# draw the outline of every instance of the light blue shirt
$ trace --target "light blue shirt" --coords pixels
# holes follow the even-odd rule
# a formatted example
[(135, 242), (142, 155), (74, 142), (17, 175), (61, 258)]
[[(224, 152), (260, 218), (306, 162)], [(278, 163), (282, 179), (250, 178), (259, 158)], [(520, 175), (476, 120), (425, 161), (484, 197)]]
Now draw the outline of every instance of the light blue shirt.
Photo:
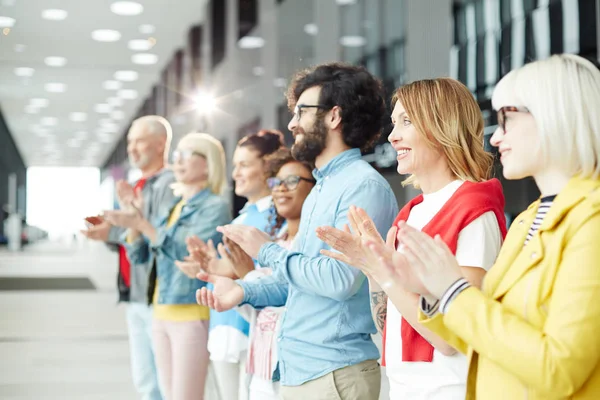
[(323, 376), (332, 371), (367, 360), (379, 358), (379, 352), (370, 335), (376, 332), (371, 316), (367, 278), (358, 269), (333, 259), (320, 255), (320, 250), (330, 248), (316, 237), (315, 229), (320, 226), (333, 226), (341, 230), (348, 221), (347, 214), (351, 204), (363, 208), (374, 221), (379, 232), (384, 236), (391, 226), (398, 211), (397, 201), (387, 181), (367, 163), (361, 160), (361, 153), (357, 148), (340, 154), (321, 169), (312, 173), (318, 181), (303, 205), (300, 225), (293, 250), (289, 251), (273, 243), (262, 245), (258, 258), (260, 265), (273, 268), (273, 275), (253, 282), (238, 282), (244, 288), (244, 304), (249, 303), (255, 307), (276, 306), (286, 306), (278, 339), (279, 345), (279, 369), (282, 386), (296, 386)]

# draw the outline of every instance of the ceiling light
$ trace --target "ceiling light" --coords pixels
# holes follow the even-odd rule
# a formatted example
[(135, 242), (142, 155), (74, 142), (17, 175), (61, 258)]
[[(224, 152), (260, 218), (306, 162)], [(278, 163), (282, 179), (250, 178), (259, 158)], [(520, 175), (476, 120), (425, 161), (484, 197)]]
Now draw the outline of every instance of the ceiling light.
[(78, 139), (74, 138), (72, 138), (67, 141), (67, 146), (73, 148), (81, 147), (81, 143)]
[(101, 143), (110, 143), (114, 141), (114, 139), (112, 135), (110, 134), (103, 133), (97, 135), (98, 138)]
[(55, 117), (44, 117), (40, 119), (40, 124), (44, 126), (53, 126), (57, 125), (58, 121), (59, 120)]
[(143, 6), (138, 3), (130, 1), (118, 1), (111, 4), (110, 8), (112, 12), (118, 15), (127, 16), (133, 16), (141, 14), (143, 11)]
[(155, 28), (153, 25), (149, 24), (144, 24), (139, 26), (139, 32), (143, 34), (151, 34), (155, 32)]
[(138, 92), (132, 89), (123, 89), (118, 92), (118, 96), (123, 99), (128, 100), (133, 100), (137, 98), (138, 96)]
[(279, 77), (279, 78), (274, 79), (274, 86), (277, 87), (282, 88), (287, 86), (287, 80), (284, 78)]
[(7, 17), (3, 16), (0, 16), (0, 28), (8, 28), (13, 27), (16, 21), (14, 18)]
[(65, 66), (67, 62), (66, 58), (57, 56), (53, 56), (49, 57), (46, 57), (44, 61), (46, 65), (53, 67), (60, 67)]
[(119, 107), (123, 105), (123, 99), (122, 99), (118, 97), (111, 97), (107, 99), (106, 103), (112, 106), (113, 107)]
[(265, 71), (264, 67), (260, 66), (256, 66), (252, 68), (253, 75), (257, 76), (261, 76), (264, 75)]
[(26, 50), (26, 46), (22, 44), (15, 44), (14, 47), (15, 52), (24, 52)]
[(239, 47), (243, 49), (254, 49), (263, 47), (265, 43), (265, 41), (263, 38), (255, 36), (246, 36), (241, 38), (238, 42)]
[(104, 29), (100, 29), (92, 32), (91, 35), (94, 40), (102, 42), (114, 42), (120, 40), (121, 36), (121, 33), (115, 30)]
[(14, 69), (15, 76), (16, 75), (20, 77), (30, 77), (34, 74), (35, 70), (33, 68), (27, 67), (18, 67)]
[(96, 104), (94, 107), (94, 111), (98, 113), (110, 113), (111, 111), (111, 106), (107, 104)]
[(8, 36), (10, 34), (11, 30), (11, 28), (6, 27), (5, 29), (4, 27), (2, 31), (5, 36)]
[(126, 70), (122, 70), (124, 71), (119, 71), (115, 72), (114, 77), (116, 80), (128, 82), (136, 81), (138, 78), (138, 74), (136, 71)]
[(145, 65), (152, 65), (157, 63), (158, 61), (158, 56), (154, 54), (146, 53), (140, 53), (132, 55), (131, 60), (134, 64)]
[(114, 110), (116, 111), (111, 112), (110, 117), (115, 120), (120, 120), (124, 119), (125, 115), (123, 111), (119, 110)]
[(119, 81), (111, 80), (107, 80), (109, 81), (105, 81), (103, 84), (104, 89), (109, 90), (117, 90), (121, 88), (122, 87), (122, 83)]
[(194, 102), (197, 110), (203, 113), (207, 113), (213, 111), (216, 106), (216, 101), (214, 97), (208, 93), (203, 92), (199, 92), (194, 98)]
[(29, 114), (35, 114), (39, 112), (39, 108), (32, 105), (27, 105), (24, 111)]
[(153, 42), (152, 44), (149, 40), (143, 39), (138, 39), (134, 40), (130, 40), (128, 43), (128, 46), (130, 50), (137, 51), (146, 51), (153, 47)]
[(66, 91), (67, 89), (67, 85), (63, 83), (48, 83), (44, 85), (46, 91), (54, 93), (61, 93)]
[(72, 112), (69, 117), (71, 121), (76, 122), (83, 122), (87, 120), (87, 114), (83, 112)]
[(75, 137), (79, 140), (85, 140), (87, 138), (88, 134), (86, 131), (79, 131), (75, 133)]
[(313, 23), (309, 23), (304, 26), (304, 32), (309, 35), (314, 36), (318, 34), (318, 27), (317, 25)]
[(356, 2), (356, 0), (336, 0), (336, 3), (341, 6), (345, 5), (349, 5), (357, 3)]
[(30, 105), (37, 107), (47, 107), (49, 104), (49, 100), (45, 98), (34, 98), (30, 99)]
[(58, 21), (66, 19), (68, 15), (67, 11), (60, 9), (47, 9), (42, 12), (42, 18), (48, 20), (53, 20)]
[(342, 36), (340, 39), (340, 43), (342, 46), (349, 47), (361, 47), (365, 45), (366, 44), (366, 40), (364, 37), (360, 36)]

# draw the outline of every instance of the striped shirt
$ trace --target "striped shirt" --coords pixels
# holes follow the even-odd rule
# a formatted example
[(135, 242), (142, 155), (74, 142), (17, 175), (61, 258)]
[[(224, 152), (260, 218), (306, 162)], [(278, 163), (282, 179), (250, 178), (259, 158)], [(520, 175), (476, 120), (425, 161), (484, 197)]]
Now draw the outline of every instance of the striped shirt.
[(537, 231), (541, 225), (551, 206), (556, 196), (557, 195), (546, 196), (541, 198), (541, 202), (537, 211), (536, 216), (530, 228), (525, 241), (523, 245), (526, 245)]

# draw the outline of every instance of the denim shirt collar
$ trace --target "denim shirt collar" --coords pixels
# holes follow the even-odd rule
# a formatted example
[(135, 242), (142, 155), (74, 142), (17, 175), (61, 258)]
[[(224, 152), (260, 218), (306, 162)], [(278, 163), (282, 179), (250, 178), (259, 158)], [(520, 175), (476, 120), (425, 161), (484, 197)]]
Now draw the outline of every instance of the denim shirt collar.
[[(196, 194), (185, 203), (185, 206), (188, 206), (188, 209), (194, 210), (195, 206), (202, 202), (205, 198), (209, 196), (211, 192), (209, 188), (205, 188)], [(173, 202), (169, 208), (169, 213), (163, 216), (160, 220), (159, 226), (167, 225), (166, 224), (173, 209), (182, 199), (182, 197), (176, 197)], [(183, 210), (180, 219), (181, 219), (186, 217), (188, 213)]]
[(344, 168), (349, 164), (357, 160), (361, 159), (361, 153), (360, 149), (354, 148), (343, 152), (336, 156), (320, 169), (315, 168), (313, 171), (313, 176), (318, 182), (325, 178), (325, 177), (333, 175)]

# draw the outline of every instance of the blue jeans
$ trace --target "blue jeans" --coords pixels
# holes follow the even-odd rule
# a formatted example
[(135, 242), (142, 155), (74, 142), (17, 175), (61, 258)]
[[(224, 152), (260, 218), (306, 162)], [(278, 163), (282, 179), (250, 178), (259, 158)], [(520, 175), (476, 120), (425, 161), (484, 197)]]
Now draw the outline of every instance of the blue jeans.
[(130, 352), (132, 374), (134, 386), (137, 392), (141, 395), (143, 400), (162, 400), (162, 398), (159, 387), (152, 345), (152, 308), (143, 303), (129, 303), (127, 307), (127, 318)]

